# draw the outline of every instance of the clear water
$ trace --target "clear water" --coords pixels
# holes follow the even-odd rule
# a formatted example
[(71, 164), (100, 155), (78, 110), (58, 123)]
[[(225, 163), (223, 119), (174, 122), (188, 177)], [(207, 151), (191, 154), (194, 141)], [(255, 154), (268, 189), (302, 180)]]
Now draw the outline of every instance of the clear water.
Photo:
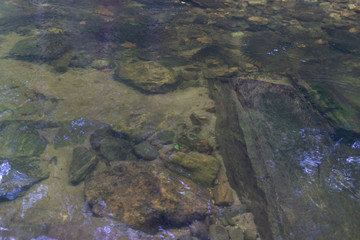
[[(297, 86), (297, 90), (305, 99), (325, 120), (321, 125), (305, 118), (291, 120), (291, 110), (281, 106), (281, 101), (272, 97), (267, 107), (250, 109), (251, 120), (248, 124), (259, 127), (257, 134), (264, 144), (257, 149), (252, 134), (255, 129), (244, 130), (244, 137), (259, 185), (266, 189), (266, 177), (270, 178), (275, 191), (265, 191), (269, 204), (280, 204), (282, 214), (272, 228), (275, 239), (359, 239), (360, 193), (360, 6), (356, 1), (251, 1), (229, 1), (224, 5), (213, 5), (204, 1), (152, 1), (104, 0), (78, 1), (30, 0), (0, 0), (0, 116), (1, 144), (0, 181), (9, 174), (8, 159), (34, 154), (33, 146), (21, 150), (19, 140), (34, 142), (30, 137), (34, 130), (47, 142), (39, 157), (49, 175), (29, 188), (24, 195), (11, 194), (0, 198), (0, 239), (176, 239), (186, 228), (158, 228), (156, 232), (143, 231), (109, 217), (95, 217), (84, 197), (84, 183), (75, 186), (70, 184), (69, 170), (73, 149), (80, 145), (90, 147), (89, 137), (100, 127), (109, 126), (137, 141), (160, 131), (173, 131), (176, 136), (172, 143), (175, 151), (195, 145), (209, 143), (213, 156), (220, 147), (216, 142), (215, 131), (216, 114), (209, 109), (216, 104), (209, 96), (208, 80), (241, 78), (284, 86)], [(198, 142), (181, 142), (181, 136), (196, 121), (190, 117), (194, 113), (206, 122), (197, 133)], [(144, 75), (162, 81), (171, 81), (161, 86), (141, 82)], [(265, 157), (268, 176), (263, 176), (260, 170)], [(13, 176), (26, 180), (20, 171)]]

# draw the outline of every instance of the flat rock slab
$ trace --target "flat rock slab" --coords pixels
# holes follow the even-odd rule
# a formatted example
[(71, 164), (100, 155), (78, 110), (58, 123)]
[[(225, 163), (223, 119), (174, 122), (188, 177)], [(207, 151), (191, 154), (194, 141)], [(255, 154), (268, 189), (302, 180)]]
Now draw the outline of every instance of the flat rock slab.
[(85, 179), (85, 197), (91, 207), (94, 214), (98, 216), (104, 216), (114, 218), (127, 223), (134, 227), (146, 230), (150, 230), (159, 226), (179, 226), (187, 224), (197, 219), (202, 219), (216, 209), (210, 202), (210, 198), (207, 193), (190, 180), (178, 176), (156, 163), (152, 162), (112, 162), (111, 166), (99, 165), (97, 169)]

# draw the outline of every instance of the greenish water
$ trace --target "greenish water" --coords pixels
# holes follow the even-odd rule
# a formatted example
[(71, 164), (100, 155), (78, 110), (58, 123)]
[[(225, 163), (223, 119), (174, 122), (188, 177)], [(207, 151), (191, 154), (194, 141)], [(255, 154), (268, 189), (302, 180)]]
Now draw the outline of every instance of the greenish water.
[[(359, 239), (360, 189), (360, 6), (356, 1), (285, 1), (252, 0), (246, 1), (106, 0), (76, 1), (30, 0), (0, 0), (0, 239), (242, 239), (321, 239)], [(243, 216), (254, 216), (246, 224)]]

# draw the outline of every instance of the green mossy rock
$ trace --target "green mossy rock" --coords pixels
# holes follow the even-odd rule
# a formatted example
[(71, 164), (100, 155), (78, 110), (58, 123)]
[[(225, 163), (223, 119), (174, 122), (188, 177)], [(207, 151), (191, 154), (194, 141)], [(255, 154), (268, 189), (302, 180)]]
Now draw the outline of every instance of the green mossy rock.
[(74, 185), (76, 185), (86, 178), (86, 176), (94, 170), (98, 162), (98, 158), (95, 152), (87, 149), (88, 148), (82, 147), (78, 147), (73, 150), (72, 160), (70, 164), (69, 172), (70, 178), (70, 182)]
[(169, 91), (173, 89), (174, 85), (176, 85), (178, 81), (177, 74), (169, 68), (167, 68), (160, 64), (155, 62), (147, 61), (139, 61), (132, 63), (120, 63), (119, 67), (118, 67), (114, 76), (118, 80), (122, 80), (146, 93), (164, 93)]
[(184, 152), (176, 152), (170, 156), (170, 158), (166, 160), (166, 165), (169, 169), (182, 175), (189, 178), (195, 182), (199, 183), (205, 187), (210, 187), (213, 183), (217, 176), (220, 166), (219, 161), (214, 157), (196, 152), (182, 153)]
[(0, 158), (0, 175), (1, 179), (0, 184), (0, 202), (3, 201), (13, 200), (24, 195), (26, 191), (38, 182), (49, 177), (49, 172), (47, 169), (47, 163), (36, 158), (16, 158), (6, 159)]
[(5, 157), (37, 157), (41, 155), (45, 149), (47, 144), (47, 141), (39, 135), (36, 129), (32, 125), (28, 125), (24, 122), (9, 122), (0, 124), (0, 156)]
[(343, 104), (335, 99), (331, 93), (323, 87), (317, 84), (310, 84), (312, 91), (310, 92), (311, 100), (314, 103), (321, 113), (325, 114), (327, 118), (331, 120), (332, 122), (336, 124), (336, 127), (344, 128), (345, 129), (360, 132), (359, 124), (359, 120), (357, 116), (357, 111), (351, 107), (347, 104)]

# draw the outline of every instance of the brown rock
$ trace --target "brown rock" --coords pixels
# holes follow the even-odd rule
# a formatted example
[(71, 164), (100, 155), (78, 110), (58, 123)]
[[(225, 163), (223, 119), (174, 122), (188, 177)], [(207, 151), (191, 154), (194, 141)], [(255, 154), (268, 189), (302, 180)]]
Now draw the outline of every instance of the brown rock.
[(249, 17), (248, 20), (250, 22), (256, 25), (266, 25), (270, 22), (269, 21), (267, 18), (255, 16), (251, 16), (253, 17)]
[(186, 224), (194, 220), (204, 218), (209, 213), (209, 196), (200, 188), (190, 180), (175, 175), (155, 163), (147, 162), (117, 162), (111, 164), (111, 167), (101, 166), (86, 179), (85, 186), (85, 197), (91, 207), (94, 214), (100, 216), (111, 217), (127, 223), (134, 227), (141, 228), (147, 230), (150, 228), (160, 226), (178, 226)]
[(215, 204), (220, 205), (230, 205), (234, 203), (234, 193), (232, 189), (229, 186), (222, 184), (217, 186), (213, 189), (213, 195), (215, 202)]
[(236, 223), (236, 224), (244, 233), (244, 238), (250, 240), (254, 240), (259, 238), (259, 234), (257, 230), (257, 228), (254, 221), (254, 215), (251, 213), (243, 213), (232, 218)]

